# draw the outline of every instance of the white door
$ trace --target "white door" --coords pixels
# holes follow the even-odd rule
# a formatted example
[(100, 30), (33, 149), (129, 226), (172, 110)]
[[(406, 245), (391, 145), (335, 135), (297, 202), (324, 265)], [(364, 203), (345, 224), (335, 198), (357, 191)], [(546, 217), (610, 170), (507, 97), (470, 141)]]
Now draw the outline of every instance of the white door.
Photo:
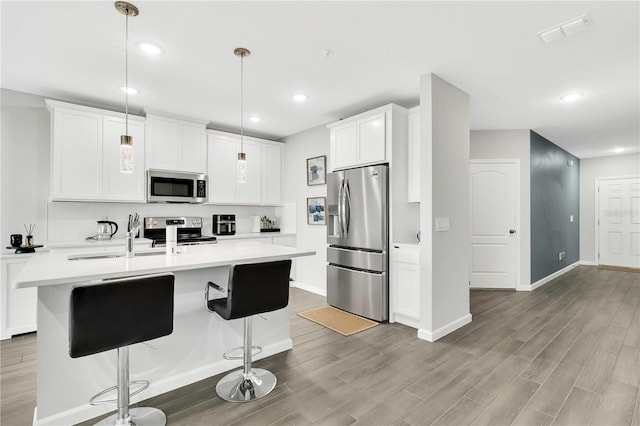
[(516, 253), (518, 241), (517, 226), (518, 221), (517, 212), (518, 188), (516, 184), (518, 175), (517, 164), (510, 162), (470, 162), (471, 228), (471, 253), (472, 257), (471, 288), (516, 288), (517, 263)]
[(599, 264), (605, 265), (640, 268), (640, 178), (613, 179), (601, 180), (599, 186)]

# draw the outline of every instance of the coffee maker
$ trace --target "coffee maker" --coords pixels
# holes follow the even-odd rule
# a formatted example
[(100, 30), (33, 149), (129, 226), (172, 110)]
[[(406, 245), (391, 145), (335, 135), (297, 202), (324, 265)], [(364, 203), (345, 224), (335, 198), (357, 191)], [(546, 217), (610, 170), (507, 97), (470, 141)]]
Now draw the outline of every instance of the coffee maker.
[(213, 217), (213, 227), (212, 231), (214, 235), (234, 235), (236, 230), (236, 219), (235, 214), (214, 214)]

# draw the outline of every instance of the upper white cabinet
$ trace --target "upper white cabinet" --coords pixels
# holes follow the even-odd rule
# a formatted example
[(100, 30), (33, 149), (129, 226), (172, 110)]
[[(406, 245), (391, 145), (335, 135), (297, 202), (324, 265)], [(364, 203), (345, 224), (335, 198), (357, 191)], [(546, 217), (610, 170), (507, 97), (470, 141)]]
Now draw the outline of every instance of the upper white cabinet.
[(134, 139), (134, 172), (129, 174), (119, 173), (119, 156), (120, 136), (125, 133), (125, 115), (119, 113), (54, 101), (47, 100), (46, 104), (51, 114), (51, 200), (125, 201), (144, 202), (144, 143), (145, 137), (144, 118), (129, 115), (129, 133)]
[(146, 168), (204, 173), (207, 168), (207, 156), (206, 123), (176, 118), (148, 112), (146, 126)]
[(209, 203), (220, 204), (277, 205), (282, 204), (283, 166), (283, 144), (250, 137), (244, 137), (244, 150), (246, 154), (247, 170), (247, 178), (245, 183), (238, 183), (236, 174), (237, 156), (241, 149), (240, 136), (232, 133), (208, 130), (208, 166), (207, 173), (209, 177)]
[(393, 133), (393, 127), (394, 115), (407, 110), (392, 104), (384, 106), (328, 125), (330, 132), (330, 170), (338, 170), (363, 165), (390, 162)]
[(420, 155), (421, 151), (420, 142), (420, 106), (409, 109), (408, 122), (408, 180), (407, 185), (408, 197), (408, 202), (420, 202)]

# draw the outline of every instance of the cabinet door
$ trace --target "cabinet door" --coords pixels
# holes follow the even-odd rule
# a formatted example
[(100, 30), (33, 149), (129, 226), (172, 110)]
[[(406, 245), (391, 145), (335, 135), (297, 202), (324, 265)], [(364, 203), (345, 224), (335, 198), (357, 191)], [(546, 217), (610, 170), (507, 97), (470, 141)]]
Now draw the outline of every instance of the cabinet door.
[(237, 181), (236, 176), (237, 150), (237, 138), (229, 136), (220, 136), (208, 135), (208, 164), (207, 173), (209, 178), (208, 199), (209, 203), (234, 203), (236, 200), (236, 187)]
[(409, 115), (408, 120), (408, 176), (408, 202), (420, 202), (420, 154), (421, 150), (420, 143), (420, 119), (419, 108), (416, 112), (412, 111)]
[(101, 195), (102, 167), (101, 163), (102, 149), (102, 116), (96, 113), (55, 108), (53, 116), (52, 171), (52, 199), (99, 199)]
[(21, 258), (19, 259), (3, 259), (2, 262), (2, 310), (2, 326), (0, 332), (0, 338), (4, 339), (9, 338), (13, 335), (29, 332), (36, 331), (37, 327), (37, 288), (16, 289), (12, 288), (12, 282), (27, 262), (29, 258)]
[(335, 128), (331, 130), (331, 167), (333, 170), (352, 166), (358, 164), (357, 123), (352, 123), (347, 125)]
[[(261, 204), (261, 187), (262, 171), (261, 148), (261, 144), (244, 140), (244, 151), (246, 154), (247, 179), (245, 183), (236, 183), (237, 192), (236, 193), (236, 199), (238, 203), (247, 204)], [(240, 152), (240, 143), (238, 142), (236, 152)], [(236, 159), (233, 163), (235, 168), (237, 159), (236, 155)]]
[(262, 170), (263, 174), (262, 185), (262, 204), (277, 205), (282, 203), (282, 188), (283, 182), (282, 178), (283, 170), (283, 147), (269, 144), (262, 145)]
[(178, 120), (163, 117), (153, 116), (148, 116), (148, 127), (146, 137), (146, 168), (162, 169), (167, 170), (180, 170), (181, 150), (179, 124)]
[(358, 163), (361, 164), (385, 161), (386, 156), (385, 145), (386, 138), (385, 113), (381, 113), (373, 116), (358, 120)]
[(125, 119), (110, 117), (104, 117), (104, 130), (102, 164), (102, 199), (117, 201), (145, 201), (144, 137), (144, 123), (129, 120), (129, 135), (133, 136), (134, 158), (133, 173), (121, 173), (119, 167), (120, 136), (125, 134)]
[(207, 168), (207, 147), (205, 126), (195, 123), (179, 122), (181, 149), (181, 162), (179, 170), (193, 172), (204, 173)]

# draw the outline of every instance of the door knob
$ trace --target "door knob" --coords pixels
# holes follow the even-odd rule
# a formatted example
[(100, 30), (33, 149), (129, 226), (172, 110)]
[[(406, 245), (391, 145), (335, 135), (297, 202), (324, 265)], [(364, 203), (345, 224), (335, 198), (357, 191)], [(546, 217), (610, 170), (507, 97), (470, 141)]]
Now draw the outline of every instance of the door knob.
[(514, 234), (517, 232), (513, 229), (511, 229), (510, 228), (509, 233), (513, 235)]

